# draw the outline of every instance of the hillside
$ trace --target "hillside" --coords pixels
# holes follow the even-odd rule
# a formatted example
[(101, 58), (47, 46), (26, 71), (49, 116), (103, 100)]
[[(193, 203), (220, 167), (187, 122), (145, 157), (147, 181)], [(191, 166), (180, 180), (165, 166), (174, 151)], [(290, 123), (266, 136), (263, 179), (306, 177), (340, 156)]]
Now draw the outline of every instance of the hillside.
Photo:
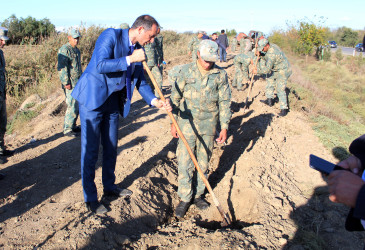
[[(117, 183), (122, 187), (130, 188), (134, 193), (130, 199), (102, 200), (110, 210), (106, 215), (92, 215), (86, 209), (83, 202), (80, 174), (80, 138), (70, 139), (62, 136), (63, 117), (64, 113), (63, 94), (61, 89), (43, 103), (46, 108), (22, 131), (16, 131), (5, 140), (16, 153), (0, 169), (8, 176), (0, 182), (0, 247), (7, 249), (212, 249), (361, 249), (364, 241), (364, 234), (345, 232), (344, 222), (348, 209), (342, 205), (331, 203), (328, 199), (328, 191), (325, 181), (320, 174), (308, 166), (309, 153), (315, 154), (334, 162), (335, 158), (324, 147), (314, 134), (306, 113), (292, 110), (286, 117), (280, 118), (275, 115), (279, 112), (277, 104), (271, 108), (260, 102), (264, 98), (265, 80), (259, 79), (255, 82), (251, 95), (254, 99), (245, 114), (242, 108), (248, 91), (241, 92), (232, 89), (232, 107), (234, 111), (229, 130), (229, 138), (226, 146), (216, 145), (209, 169), (209, 180), (219, 201), (235, 222), (230, 228), (219, 228), (221, 218), (208, 193), (206, 198), (211, 204), (210, 208), (202, 212), (191, 206), (183, 220), (177, 220), (172, 213), (178, 203), (177, 188), (177, 163), (175, 153), (177, 141), (171, 137), (169, 117), (163, 112), (148, 107), (137, 93), (134, 97), (131, 113), (128, 118), (120, 122), (117, 164), (116, 169)], [(167, 71), (176, 65), (189, 62), (190, 57), (184, 56), (170, 59), (164, 73), (164, 87), (167, 97), (170, 93), (167, 78)], [(100, 200), (102, 195), (101, 172), (101, 162), (99, 157), (96, 174), (96, 182)], [(218, 64), (226, 69), (231, 83), (233, 76), (232, 54), (227, 64)], [(296, 69), (293, 74), (301, 74)]]

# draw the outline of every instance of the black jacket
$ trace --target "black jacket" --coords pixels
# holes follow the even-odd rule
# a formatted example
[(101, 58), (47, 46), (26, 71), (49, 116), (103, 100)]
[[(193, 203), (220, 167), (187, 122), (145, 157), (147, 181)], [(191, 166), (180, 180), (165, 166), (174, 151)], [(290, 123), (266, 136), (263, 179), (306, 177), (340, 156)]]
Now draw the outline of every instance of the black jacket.
[[(357, 197), (355, 208), (351, 208), (351, 209), (347, 217), (345, 226), (348, 231), (364, 231), (364, 229), (361, 223), (361, 219), (365, 221), (365, 185), (363, 185), (359, 192), (359, 193)], [(350, 153), (360, 159), (362, 167), (364, 168), (365, 166), (365, 134), (364, 134), (352, 142), (349, 148)]]

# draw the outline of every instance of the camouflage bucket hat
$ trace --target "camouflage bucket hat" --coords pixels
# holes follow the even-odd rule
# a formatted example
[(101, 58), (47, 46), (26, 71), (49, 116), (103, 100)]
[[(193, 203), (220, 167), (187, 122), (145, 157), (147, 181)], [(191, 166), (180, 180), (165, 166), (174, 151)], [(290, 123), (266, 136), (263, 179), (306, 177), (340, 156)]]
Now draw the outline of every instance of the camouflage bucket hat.
[(8, 30), (3, 28), (0, 28), (0, 39), (6, 41), (10, 40), (9, 39), (7, 36)]
[(120, 26), (121, 29), (129, 29), (130, 28), (129, 24), (125, 23), (122, 23)]
[(260, 51), (264, 50), (262, 49), (270, 42), (265, 38), (261, 39), (258, 41), (258, 50)]
[(200, 42), (199, 47), (200, 56), (204, 61), (211, 62), (216, 62), (218, 59), (218, 47), (217, 43), (211, 40), (210, 40), (207, 39)]
[(68, 34), (70, 36), (73, 38), (77, 38), (81, 37), (81, 35), (79, 31), (80, 30), (72, 29), (71, 29)]

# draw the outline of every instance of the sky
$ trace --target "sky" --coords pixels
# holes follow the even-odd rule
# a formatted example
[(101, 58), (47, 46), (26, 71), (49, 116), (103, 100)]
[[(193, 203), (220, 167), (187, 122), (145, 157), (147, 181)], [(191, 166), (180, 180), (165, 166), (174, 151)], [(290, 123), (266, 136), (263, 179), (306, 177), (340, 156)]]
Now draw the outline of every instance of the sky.
[(283, 0), (260, 0), (256, 1), (238, 0), (199, 0), (185, 0), (181, 1), (165, 0), (146, 1), (98, 0), (65, 0), (61, 1), (43, 0), (13, 0), (11, 1), (3, 1), (0, 5), (0, 22), (14, 14), (19, 18), (33, 17), (39, 20), (47, 17), (55, 25), (57, 30), (66, 30), (70, 27), (76, 27), (82, 24), (86, 26), (95, 25), (105, 27), (116, 27), (125, 22), (131, 25), (137, 17), (143, 14), (149, 14), (156, 18), (164, 30), (173, 30), (178, 32), (203, 30), (210, 33), (224, 29), (234, 29), (239, 32), (248, 32), (252, 30), (258, 30), (267, 35), (275, 29), (287, 29), (287, 23), (295, 24), (299, 20), (312, 21), (317, 24), (324, 19), (324, 26), (334, 29), (344, 26), (357, 30), (365, 30), (365, 0), (338, 1), (316, 0), (295, 1)]

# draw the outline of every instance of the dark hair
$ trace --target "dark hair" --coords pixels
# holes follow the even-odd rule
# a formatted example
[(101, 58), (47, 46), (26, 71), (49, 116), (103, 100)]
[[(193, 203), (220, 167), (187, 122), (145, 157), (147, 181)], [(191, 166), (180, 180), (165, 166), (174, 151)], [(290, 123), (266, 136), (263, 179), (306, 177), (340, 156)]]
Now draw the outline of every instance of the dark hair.
[(217, 35), (217, 33), (212, 33), (212, 37), (214, 35)]
[(225, 30), (223, 29), (222, 28), (221, 33), (225, 33)]
[(135, 21), (131, 27), (131, 29), (135, 29), (141, 26), (146, 30), (151, 30), (153, 25), (156, 24), (159, 29), (159, 25), (157, 21), (152, 16), (148, 15), (140, 15)]

